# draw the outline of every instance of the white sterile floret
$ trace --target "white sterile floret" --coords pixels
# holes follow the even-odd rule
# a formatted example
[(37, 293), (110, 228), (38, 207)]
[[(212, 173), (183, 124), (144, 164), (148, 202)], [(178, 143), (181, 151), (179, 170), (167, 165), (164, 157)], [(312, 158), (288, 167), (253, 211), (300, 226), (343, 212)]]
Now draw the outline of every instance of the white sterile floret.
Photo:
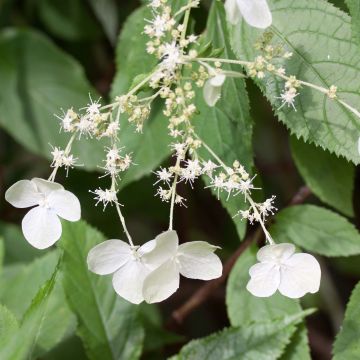
[(62, 185), (49, 181), (38, 178), (34, 178), (31, 180), (20, 180), (9, 188), (5, 194), (5, 199), (15, 207), (22, 208), (33, 207), (25, 216), (22, 221), (22, 227), (23, 233), (27, 241), (33, 246), (39, 249), (45, 249), (52, 245), (61, 237), (62, 229), (59, 217), (69, 221), (78, 221), (81, 215), (80, 203), (76, 196), (70, 192), (65, 190)]
[[(197, 241), (185, 243), (179, 246), (178, 243), (178, 237), (175, 231), (168, 231), (168, 237), (166, 240), (168, 244), (168, 259), (160, 266), (149, 274), (146, 278), (143, 285), (143, 293), (145, 301), (149, 303), (154, 303), (162, 301), (166, 299), (174, 293), (178, 289), (180, 280), (180, 274), (188, 278), (204, 280), (210, 280), (220, 277), (222, 273), (222, 263), (218, 256), (213, 253), (218, 248), (202, 241)], [(147, 261), (153, 261), (159, 256), (157, 250), (158, 244), (155, 249), (146, 254)], [(159, 237), (155, 239), (156, 243), (162, 243)]]
[(319, 289), (320, 285), (321, 273), (320, 265), (313, 255), (302, 253), (295, 253), (295, 248), (294, 244), (284, 243), (264, 246), (257, 252), (257, 258), (259, 262), (250, 268), (249, 273), (251, 278), (247, 285), (247, 290), (255, 296), (260, 297), (268, 297), (274, 294), (278, 289), (281, 294), (290, 298), (299, 298), (308, 293), (316, 293)]
[(236, 25), (243, 15), (245, 21), (250, 25), (254, 27), (264, 29), (268, 27), (272, 24), (272, 15), (266, 0), (225, 0), (225, 8), (228, 21), (232, 24)]
[(204, 86), (203, 89), (203, 94), (205, 102), (211, 107), (215, 106), (215, 105), (220, 98), (221, 96), (221, 90), (222, 86), (225, 82), (226, 76), (222, 74), (219, 74), (212, 77), (206, 81)]
[[(114, 289), (119, 295), (131, 303), (138, 304), (144, 300), (143, 293), (143, 286), (144, 280), (148, 274), (167, 260), (172, 252), (173, 243), (167, 240), (172, 237), (172, 232), (166, 232), (159, 235), (153, 240), (146, 243), (140, 247), (136, 246), (133, 247), (121, 240), (108, 240), (96, 246), (90, 250), (87, 259), (88, 269), (99, 275), (103, 275), (114, 274), (112, 281)], [(145, 256), (150, 252), (152, 252), (150, 257)]]

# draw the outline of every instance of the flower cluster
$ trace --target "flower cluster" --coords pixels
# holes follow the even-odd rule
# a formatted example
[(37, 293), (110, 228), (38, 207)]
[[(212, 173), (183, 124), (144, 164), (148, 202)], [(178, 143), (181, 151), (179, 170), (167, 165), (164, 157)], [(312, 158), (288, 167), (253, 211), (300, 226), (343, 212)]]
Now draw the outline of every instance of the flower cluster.
[[(293, 76), (287, 76), (282, 63), (293, 55), (281, 47), (270, 44), (272, 36), (268, 31), (254, 46), (262, 53), (251, 62), (216, 58), (199, 58), (198, 36), (187, 33), (190, 10), (199, 5), (199, 0), (193, 0), (173, 14), (169, 0), (151, 0), (149, 5), (154, 16), (146, 21), (144, 32), (149, 38), (146, 47), (147, 52), (157, 58), (159, 64), (148, 74), (139, 76), (127, 94), (119, 94), (113, 103), (105, 105), (91, 99), (87, 106), (77, 111), (71, 108), (59, 116), (61, 130), (72, 135), (64, 150), (54, 146), (52, 152), (53, 160), (51, 164), (53, 170), (48, 180), (36, 179), (19, 181), (7, 190), (5, 198), (13, 205), (20, 208), (33, 207), (23, 219), (22, 226), (25, 238), (35, 247), (42, 249), (52, 245), (61, 237), (61, 224), (59, 217), (71, 221), (80, 220), (80, 204), (77, 198), (54, 181), (59, 168), (64, 167), (67, 172), (76, 165), (77, 158), (71, 154), (72, 143), (84, 137), (99, 139), (107, 138), (108, 143), (101, 168), (112, 181), (108, 189), (98, 188), (92, 191), (97, 205), (102, 204), (104, 208), (114, 204), (128, 241), (108, 240), (94, 247), (88, 254), (88, 268), (99, 275), (113, 274), (113, 287), (120, 296), (137, 305), (143, 301), (150, 303), (165, 300), (179, 288), (180, 275), (194, 279), (210, 280), (221, 276), (222, 268), (220, 259), (214, 254), (216, 247), (201, 241), (190, 242), (180, 245), (173, 224), (174, 204), (185, 205), (186, 200), (178, 192), (177, 186), (181, 183), (192, 185), (201, 176), (207, 177), (209, 185), (219, 196), (224, 192), (226, 200), (234, 196), (243, 196), (247, 209), (238, 210), (237, 215), (251, 223), (259, 222), (270, 245), (261, 249), (258, 254), (259, 263), (250, 268), (251, 280), (246, 288), (256, 296), (271, 296), (277, 289), (286, 296), (297, 297), (319, 290), (320, 269), (315, 259), (308, 254), (294, 254), (295, 248), (290, 244), (275, 244), (265, 227), (266, 218), (276, 210), (273, 196), (263, 202), (257, 203), (252, 198), (252, 191), (256, 189), (253, 183), (254, 179), (237, 160), (228, 167), (197, 134), (192, 118), (199, 112), (196, 103), (196, 95), (201, 88), (207, 106), (216, 107), (227, 78), (245, 77), (243, 73), (224, 68), (224, 64), (244, 65), (250, 77), (262, 79), (269, 73), (274, 74), (285, 81), (284, 90), (280, 95), (281, 107), (287, 105), (295, 110), (295, 99), (299, 94), (300, 87), (306, 84)], [(120, 120), (124, 118), (133, 125), (136, 132), (144, 131), (144, 125), (151, 113), (152, 102), (158, 98), (163, 100), (164, 106), (163, 112), (166, 118), (175, 164), (155, 171), (158, 197), (163, 201), (170, 203), (169, 230), (141, 246), (135, 246), (127, 229), (118, 198), (118, 184), (122, 173), (128, 170), (133, 163), (131, 154), (119, 146)], [(235, 26), (243, 18), (249, 25), (264, 29), (272, 24), (272, 16), (266, 0), (225, 0), (225, 8), (228, 21)], [(332, 85), (329, 89), (317, 88), (331, 99), (337, 99), (337, 88)], [(141, 91), (145, 86), (153, 92), (149, 97)]]
[(155, 303), (165, 300), (179, 288), (180, 274), (190, 279), (210, 280), (220, 277), (222, 273), (222, 265), (220, 259), (213, 252), (218, 248), (202, 241), (195, 241), (179, 245), (178, 237), (175, 231), (166, 231), (150, 241), (139, 247), (131, 246), (120, 240), (107, 240), (90, 250), (87, 261), (89, 269), (93, 272), (100, 275), (113, 274), (113, 287), (120, 296), (132, 303), (138, 304), (144, 301), (148, 303)]

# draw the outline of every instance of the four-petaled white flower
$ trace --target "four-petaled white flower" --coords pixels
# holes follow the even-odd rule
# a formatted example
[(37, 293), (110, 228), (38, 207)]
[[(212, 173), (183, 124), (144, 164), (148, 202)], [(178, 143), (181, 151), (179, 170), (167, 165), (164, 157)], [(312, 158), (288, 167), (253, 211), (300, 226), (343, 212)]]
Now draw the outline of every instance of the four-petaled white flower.
[(264, 29), (268, 27), (272, 24), (272, 15), (269, 8), (266, 0), (225, 0), (225, 8), (228, 21), (235, 26), (243, 15), (245, 21), (250, 25), (254, 27)]
[(224, 74), (218, 74), (210, 78), (205, 82), (203, 90), (203, 94), (205, 102), (211, 107), (215, 106), (216, 102), (220, 99), (221, 95), (221, 89), (223, 84), (224, 84), (226, 77)]
[(69, 221), (78, 221), (81, 216), (81, 210), (79, 201), (75, 195), (68, 191), (64, 190), (63, 186), (57, 183), (38, 178), (34, 178), (31, 180), (21, 180), (14, 184), (6, 191), (5, 198), (9, 203), (18, 208), (22, 208), (33, 207), (25, 216), (22, 221), (22, 228), (24, 236), (29, 243), (36, 248), (43, 249), (50, 247), (61, 237), (62, 229), (59, 217)]
[[(149, 274), (144, 281), (143, 290), (144, 300), (149, 303), (153, 303), (163, 301), (173, 294), (178, 289), (180, 280), (180, 274), (188, 278), (204, 280), (210, 280), (220, 277), (222, 273), (222, 263), (218, 256), (213, 253), (218, 248), (202, 241), (198, 241), (190, 242), (178, 245), (178, 237), (176, 231), (168, 231), (166, 240), (168, 245), (167, 254), (167, 260), (160, 266)], [(155, 239), (157, 246), (146, 255), (147, 261), (154, 263), (159, 256), (158, 248), (161, 247), (161, 243), (163, 239), (159, 237)]]
[(259, 262), (250, 268), (249, 273), (251, 278), (247, 285), (247, 290), (254, 295), (258, 297), (268, 297), (274, 294), (278, 289), (281, 294), (290, 298), (299, 298), (303, 296), (307, 293), (315, 293), (319, 290), (321, 275), (320, 265), (313, 255), (302, 253), (295, 253), (295, 248), (294, 244), (284, 243), (264, 246), (257, 252), (257, 258)]
[(144, 299), (143, 290), (144, 279), (156, 268), (166, 261), (171, 254), (172, 238), (172, 231), (159, 234), (155, 239), (148, 242), (140, 247), (136, 246), (133, 247), (126, 243), (120, 240), (108, 240), (96, 246), (90, 250), (87, 260), (89, 270), (97, 274), (102, 275), (114, 274), (112, 281), (114, 289), (120, 296), (132, 303), (137, 304), (141, 303)]

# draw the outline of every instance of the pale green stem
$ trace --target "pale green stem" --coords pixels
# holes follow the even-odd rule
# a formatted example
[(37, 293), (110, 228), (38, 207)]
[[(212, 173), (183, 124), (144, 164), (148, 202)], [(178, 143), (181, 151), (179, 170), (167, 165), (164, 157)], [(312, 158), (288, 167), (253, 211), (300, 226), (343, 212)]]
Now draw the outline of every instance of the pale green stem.
[(173, 217), (175, 200), (176, 192), (176, 188), (179, 174), (178, 173), (179, 165), (180, 167), (181, 156), (178, 156), (177, 159), (175, 166), (175, 174), (173, 183), (171, 189), (171, 201), (170, 206), (169, 225), (169, 230), (173, 230)]

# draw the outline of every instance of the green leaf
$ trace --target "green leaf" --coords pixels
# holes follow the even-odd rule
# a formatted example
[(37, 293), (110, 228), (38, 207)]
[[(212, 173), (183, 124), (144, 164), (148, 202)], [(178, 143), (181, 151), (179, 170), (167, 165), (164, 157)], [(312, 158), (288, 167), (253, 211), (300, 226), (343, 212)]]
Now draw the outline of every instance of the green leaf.
[(78, 332), (83, 341), (90, 359), (138, 359), (141, 353), (144, 335), (142, 327), (138, 319), (137, 307), (130, 304), (118, 297), (112, 286), (111, 277), (105, 277), (93, 274), (88, 270), (86, 261), (89, 250), (100, 242), (104, 241), (104, 236), (83, 222), (76, 223), (65, 223), (63, 227), (63, 234), (60, 246), (64, 249), (63, 270), (65, 291), (70, 305), (77, 316), (79, 324)]
[(28, 262), (41, 255), (41, 252), (34, 248), (25, 240), (20, 227), (13, 224), (2, 222), (0, 220), (0, 232), (1, 236), (4, 240), (5, 252), (5, 264), (17, 262)]
[(36, 3), (40, 18), (42, 22), (49, 31), (56, 36), (69, 41), (79, 41), (99, 38), (100, 33), (99, 27), (85, 1), (77, 0), (39, 0)]
[(359, 341), (360, 335), (360, 283), (358, 283), (354, 290), (352, 294), (345, 313), (345, 317), (342, 328), (336, 338), (334, 345), (333, 352), (334, 356), (333, 360), (355, 360), (359, 359), (360, 353), (360, 345)]
[(298, 301), (285, 297), (278, 293), (268, 298), (259, 298), (254, 296), (247, 291), (246, 285), (250, 278), (248, 272), (250, 267), (257, 262), (256, 255), (258, 248), (254, 245), (246, 251), (240, 256), (231, 272), (227, 285), (226, 300), (228, 315), (232, 326), (246, 326), (255, 323), (270, 323), (275, 320), (285, 319), (301, 311), (301, 309)]
[(352, 196), (355, 177), (355, 169), (353, 165), (342, 158), (338, 158), (330, 153), (310, 144), (306, 144), (292, 136), (291, 141), (291, 147), (293, 158), (300, 173), (306, 183), (312, 191), (319, 199), (345, 214), (349, 216), (353, 216)]
[(275, 218), (276, 222), (270, 229), (271, 234), (276, 242), (290, 242), (294, 243), (298, 246), (314, 253), (330, 257), (335, 256), (347, 256), (360, 254), (360, 235), (354, 226), (345, 218), (329, 210), (313, 205), (300, 205), (290, 207), (283, 210), (278, 213)]
[(14, 314), (6, 307), (2, 305), (0, 305), (0, 339), (8, 339), (18, 330), (19, 326), (18, 322)]
[[(288, 0), (269, 0), (273, 16), (273, 23), (269, 30), (275, 35), (270, 43), (283, 45), (287, 51), (293, 52), (293, 57), (289, 60), (277, 61), (286, 68), (288, 75), (295, 75), (300, 79), (327, 88), (333, 85), (338, 86), (338, 97), (354, 107), (358, 107), (360, 101), (359, 84), (359, 76), (360, 66), (358, 61), (360, 54), (358, 46), (352, 39), (350, 19), (346, 14), (324, 0), (313, 1), (309, 0), (298, 1)], [(360, 120), (352, 113), (337, 101), (331, 100), (321, 92), (304, 87), (300, 89), (300, 95), (296, 97), (295, 103), (297, 111), (284, 106), (280, 111), (281, 101), (278, 97), (284, 88), (284, 81), (276, 77), (268, 75), (264, 79), (258, 82), (278, 115), (280, 120), (288, 127), (291, 133), (303, 138), (307, 142), (314, 143), (359, 165), (360, 160), (357, 145), (360, 129)], [(231, 27), (231, 44), (238, 58), (245, 60), (253, 61), (257, 54), (253, 46), (261, 32), (247, 25), (243, 20), (238, 25)]]
[[(51, 251), (44, 256), (27, 265), (21, 264), (6, 266), (0, 277), (0, 301), (4, 304), (16, 315), (20, 320), (30, 305), (32, 300), (40, 288), (48, 278), (49, 274), (53, 273), (59, 256), (57, 251)], [(60, 281), (57, 282), (48, 299), (46, 309), (43, 316), (43, 323), (40, 331), (37, 337), (37, 346), (36, 353), (40, 354), (52, 348), (64, 338), (68, 334), (74, 331), (76, 321), (75, 317), (71, 312), (66, 302), (65, 296)]]
[(2, 237), (0, 237), (0, 273), (1, 275), (3, 265), (5, 252), (4, 241)]
[(43, 322), (45, 321), (48, 301), (55, 285), (56, 280), (59, 268), (59, 264), (51, 277), (40, 289), (37, 293), (30, 306), (26, 312), (21, 323), (20, 328), (15, 331), (10, 338), (0, 338), (0, 358), (10, 360), (18, 360), (30, 358), (34, 350), (42, 328)]
[[(88, 95), (91, 88), (85, 77), (84, 71), (78, 63), (58, 48), (44, 36), (32, 30), (24, 30), (8, 29), (0, 32), (0, 76), (2, 85), (0, 89), (0, 125), (7, 131), (20, 143), (37, 154), (50, 158), (51, 149), (49, 144), (64, 147), (69, 140), (69, 134), (59, 133), (60, 125), (54, 114), (61, 114), (61, 109), (67, 109), (71, 107), (75, 109), (81, 108), (89, 102)], [(81, 143), (74, 141), (73, 153), (84, 164), (86, 169), (96, 169), (101, 162), (103, 155), (103, 146), (96, 140), (82, 140)]]
[(303, 322), (298, 328), (294, 334), (291, 339), (291, 343), (287, 346), (283, 354), (280, 358), (280, 360), (311, 360), (311, 356), (310, 351), (307, 334), (307, 330)]
[(345, 2), (350, 12), (351, 17), (352, 31), (354, 39), (359, 45), (360, 43), (360, 5), (359, 1), (355, 0), (345, 0)]
[[(170, 154), (167, 120), (162, 113), (162, 106), (159, 102), (155, 102), (150, 117), (145, 123), (142, 134), (136, 133), (133, 125), (128, 122), (126, 117), (121, 117), (120, 143), (125, 147), (125, 151), (133, 153), (133, 163), (137, 165), (131, 167), (123, 177), (119, 187), (121, 187), (148, 174)], [(117, 96), (126, 94), (129, 90), (134, 80), (140, 76), (151, 72), (157, 62), (155, 56), (149, 55), (146, 51), (146, 44), (148, 39), (143, 33), (144, 24), (144, 19), (150, 19), (152, 15), (150, 9), (146, 6), (142, 6), (131, 14), (126, 21), (120, 34), (116, 50), (116, 62), (117, 72), (112, 86), (111, 97), (114, 98)]]
[[(203, 99), (202, 92), (198, 91), (196, 104), (200, 114), (194, 119), (196, 131), (199, 135), (215, 152), (228, 166), (232, 166), (233, 162), (237, 160), (243, 164), (246, 170), (250, 172), (253, 164), (252, 158), (253, 154), (252, 149), (252, 120), (250, 116), (250, 111), (249, 102), (244, 79), (227, 78), (222, 89), (222, 97), (217, 103), (215, 107), (209, 107)], [(208, 32), (206, 36), (214, 48), (218, 47), (223, 47), (223, 55), (228, 59), (234, 58), (234, 55), (230, 47), (226, 25), (225, 12), (222, 4), (218, 2), (214, 2), (209, 15), (207, 29)], [(220, 197), (221, 202), (228, 212), (230, 216), (234, 216), (244, 205), (244, 200), (242, 196), (227, 198), (227, 194), (223, 193)], [(246, 224), (237, 218), (235, 224), (241, 239), (244, 235)], [(228, 70), (233, 70), (229, 66)], [(208, 154), (205, 158), (209, 158)]]
[(245, 327), (229, 328), (205, 338), (192, 341), (183, 348), (178, 355), (171, 360), (188, 360), (192, 359), (201, 360), (231, 360), (239, 359), (244, 360), (272, 360), (278, 358), (282, 353), (296, 327), (295, 327), (308, 312), (302, 312), (284, 320), (278, 321), (268, 324), (255, 324)]

